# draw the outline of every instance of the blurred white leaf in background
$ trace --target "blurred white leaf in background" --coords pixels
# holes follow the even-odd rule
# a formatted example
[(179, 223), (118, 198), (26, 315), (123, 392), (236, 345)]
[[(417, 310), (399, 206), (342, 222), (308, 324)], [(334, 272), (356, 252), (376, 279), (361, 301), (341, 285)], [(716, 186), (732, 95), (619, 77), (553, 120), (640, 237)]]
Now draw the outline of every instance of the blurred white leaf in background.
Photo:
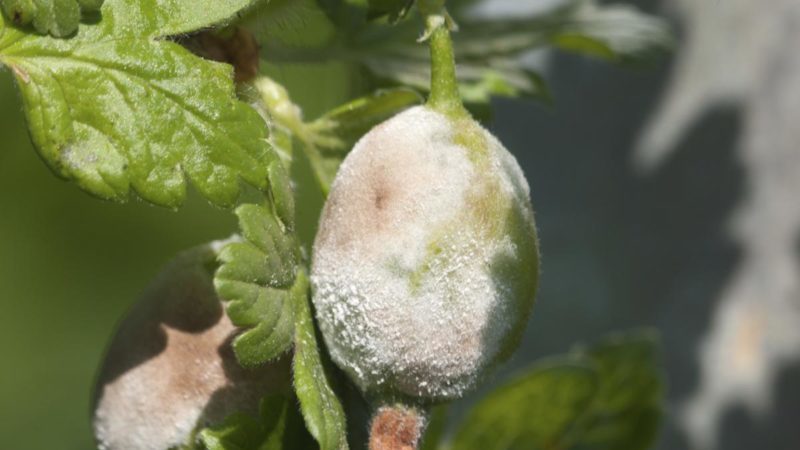
[(642, 136), (633, 162), (637, 169), (648, 172), (664, 161), (688, 128), (707, 110), (720, 104), (736, 105), (743, 113), (743, 128), (736, 150), (744, 170), (748, 188), (730, 223), (732, 237), (742, 251), (740, 262), (721, 293), (710, 329), (699, 351), (701, 379), (696, 391), (685, 403), (685, 410), (679, 414), (694, 449), (716, 449), (721, 415), (731, 407), (741, 405), (758, 417), (770, 410), (774, 395), (771, 389), (781, 368), (800, 358), (800, 269), (797, 244), (800, 232), (800, 128), (796, 123), (800, 114), (800, 58), (796, 55), (800, 41), (800, 3), (796, 0), (774, 0), (767, 4), (745, 0), (696, 1), (682, 0), (675, 5), (686, 34), (664, 99)]

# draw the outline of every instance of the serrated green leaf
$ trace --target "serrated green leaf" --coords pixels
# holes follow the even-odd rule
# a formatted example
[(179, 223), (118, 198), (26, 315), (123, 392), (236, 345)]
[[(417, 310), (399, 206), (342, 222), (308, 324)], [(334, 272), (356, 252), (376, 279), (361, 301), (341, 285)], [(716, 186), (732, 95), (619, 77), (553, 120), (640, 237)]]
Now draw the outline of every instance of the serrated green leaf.
[(259, 271), (258, 282), (262, 285), (279, 288), (288, 288), (293, 283), (296, 262), (296, 244), (292, 235), (276, 218), (272, 211), (263, 206), (251, 204), (245, 204), (236, 209), (236, 213), (243, 236), (260, 255), (258, 267), (251, 269)]
[(656, 434), (661, 413), (662, 390), (654, 356), (657, 343), (652, 333), (634, 332), (608, 338), (595, 346), (574, 351), (565, 358), (540, 364), (527, 373), (498, 388), (475, 406), (457, 432), (452, 447), (459, 450), (523, 449), (528, 450), (645, 450), (652, 444)]
[(305, 429), (294, 398), (283, 395), (272, 395), (263, 399), (260, 406), (260, 417), (254, 418), (244, 414), (235, 414), (227, 418), (221, 426), (201, 430), (198, 435), (200, 441), (207, 450), (282, 450), (310, 448), (313, 442)]
[(495, 390), (475, 406), (461, 425), (453, 441), (453, 448), (460, 450), (534, 450), (563, 449), (560, 445), (561, 439), (577, 421), (581, 413), (592, 401), (597, 389), (596, 375), (591, 366), (568, 360), (547, 363)]
[[(266, 141), (266, 128), (262, 119), (252, 108), (236, 99), (229, 66), (200, 59), (175, 43), (154, 38), (168, 31), (180, 31), (179, 23), (201, 23), (197, 17), (181, 14), (188, 2), (170, 2), (171, 8), (164, 7), (165, 1), (108, 0), (103, 7), (102, 20), (95, 24), (81, 26), (77, 35), (68, 40), (32, 35), (10, 28), (0, 37), (0, 63), (13, 68), (21, 93), (31, 136), (36, 148), (55, 173), (76, 183), (88, 192), (103, 198), (123, 201), (132, 190), (147, 201), (176, 208), (185, 198), (187, 176), (205, 197), (219, 206), (232, 206), (238, 198), (240, 178), (260, 188), (266, 188), (268, 166), (276, 158)], [(211, 21), (236, 12), (229, 7), (208, 7), (206, 19)]]
[(297, 244), (294, 235), (278, 221), (272, 211), (263, 205), (241, 205), (236, 211), (245, 241), (228, 243), (221, 251), (219, 257), (222, 264), (217, 271), (214, 282), (219, 296), (228, 301), (227, 313), (233, 324), (247, 329), (234, 340), (233, 347), (238, 361), (245, 366), (259, 365), (280, 355), (290, 348), (294, 337), (293, 333), (294, 321), (292, 298), (298, 289), (307, 289), (296, 280)]
[(55, 37), (65, 37), (72, 34), (77, 30), (81, 17), (81, 13), (100, 10), (103, 0), (0, 0), (3, 12), (18, 26), (32, 24), (36, 31), (43, 34), (50, 34)]
[[(246, 11), (261, 0), (229, 0), (222, 2), (214, 0), (144, 0), (136, 2), (131, 0), (118, 0), (103, 13), (110, 11), (117, 17), (127, 21), (124, 28), (120, 27), (116, 31), (131, 34), (140, 34), (164, 36), (182, 34), (211, 26), (224, 25), (242, 16)], [(64, 37), (75, 32), (80, 22), (81, 13), (100, 11), (105, 0), (0, 0), (0, 8), (15, 25), (32, 24), (39, 33), (48, 33), (56, 37)]]
[(311, 311), (307, 276), (302, 271), (298, 276), (298, 282), (307, 286), (305, 291), (298, 289), (293, 296), (295, 321), (294, 385), (307, 428), (317, 441), (321, 450), (347, 450), (346, 419), (341, 403), (333, 387), (333, 376), (329, 362), (325, 358), (318, 341)]

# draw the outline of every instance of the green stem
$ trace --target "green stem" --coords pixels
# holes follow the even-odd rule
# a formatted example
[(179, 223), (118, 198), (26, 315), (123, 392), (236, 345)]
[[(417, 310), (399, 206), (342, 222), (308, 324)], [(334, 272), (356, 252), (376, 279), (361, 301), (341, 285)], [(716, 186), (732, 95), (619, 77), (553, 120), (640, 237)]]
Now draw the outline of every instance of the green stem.
[(449, 116), (462, 116), (467, 114), (459, 94), (453, 46), (449, 28), (448, 17), (441, 0), (422, 0), (419, 7), (425, 19), (426, 35), (429, 39), (431, 62), (431, 88), (427, 106)]

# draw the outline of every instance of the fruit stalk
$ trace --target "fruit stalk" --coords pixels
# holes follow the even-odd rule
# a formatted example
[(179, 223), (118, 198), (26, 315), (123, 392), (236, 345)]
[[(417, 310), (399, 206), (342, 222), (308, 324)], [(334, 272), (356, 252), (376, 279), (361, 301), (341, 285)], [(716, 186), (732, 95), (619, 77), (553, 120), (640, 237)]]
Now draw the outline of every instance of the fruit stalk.
[(440, 0), (420, 1), (420, 10), (424, 18), (426, 29), (423, 39), (429, 40), (431, 63), (431, 87), (428, 104), (431, 108), (449, 116), (460, 116), (466, 113), (460, 98), (456, 73), (456, 67), (452, 40), (450, 34), (450, 29), (453, 24), (452, 20), (447, 13), (444, 7), (444, 2)]

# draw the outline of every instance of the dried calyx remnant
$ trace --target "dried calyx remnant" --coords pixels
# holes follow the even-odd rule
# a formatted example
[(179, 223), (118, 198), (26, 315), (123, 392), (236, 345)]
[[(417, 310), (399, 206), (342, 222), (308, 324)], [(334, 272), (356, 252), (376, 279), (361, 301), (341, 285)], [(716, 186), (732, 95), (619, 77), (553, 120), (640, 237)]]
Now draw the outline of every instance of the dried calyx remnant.
[(368, 450), (415, 450), (419, 444), (424, 427), (424, 415), (415, 409), (400, 405), (388, 407), (379, 407), (372, 420), (370, 431), (371, 438)]
[(182, 254), (164, 269), (120, 324), (108, 350), (95, 387), (93, 413), (93, 425), (98, 447), (103, 450), (162, 450), (181, 447), (190, 443), (196, 430), (200, 427), (220, 424), (233, 412), (244, 412), (257, 416), (260, 399), (269, 394), (291, 392), (289, 358), (284, 358), (253, 370), (239, 367), (229, 343), (237, 330), (224, 313), (212, 282), (216, 253), (211, 246), (202, 246)]
[[(359, 141), (340, 167), (323, 211), (315, 243), (312, 265), (313, 298), (320, 327), (333, 359), (377, 406), (372, 431), (379, 429), (387, 407), (398, 413), (414, 410), (388, 406), (398, 402), (419, 407), (460, 397), (514, 350), (531, 312), (538, 281), (538, 245), (528, 185), (516, 160), (499, 141), (470, 117), (458, 97), (448, 17), (438, 2), (421, 2), (439, 4), (425, 14), (432, 59), (432, 88), (428, 104), (406, 110), (374, 128)], [(385, 447), (374, 433), (370, 440), (373, 449), (402, 449), (401, 438), (395, 435), (395, 445)], [(417, 425), (422, 426), (424, 413), (418, 413)]]

